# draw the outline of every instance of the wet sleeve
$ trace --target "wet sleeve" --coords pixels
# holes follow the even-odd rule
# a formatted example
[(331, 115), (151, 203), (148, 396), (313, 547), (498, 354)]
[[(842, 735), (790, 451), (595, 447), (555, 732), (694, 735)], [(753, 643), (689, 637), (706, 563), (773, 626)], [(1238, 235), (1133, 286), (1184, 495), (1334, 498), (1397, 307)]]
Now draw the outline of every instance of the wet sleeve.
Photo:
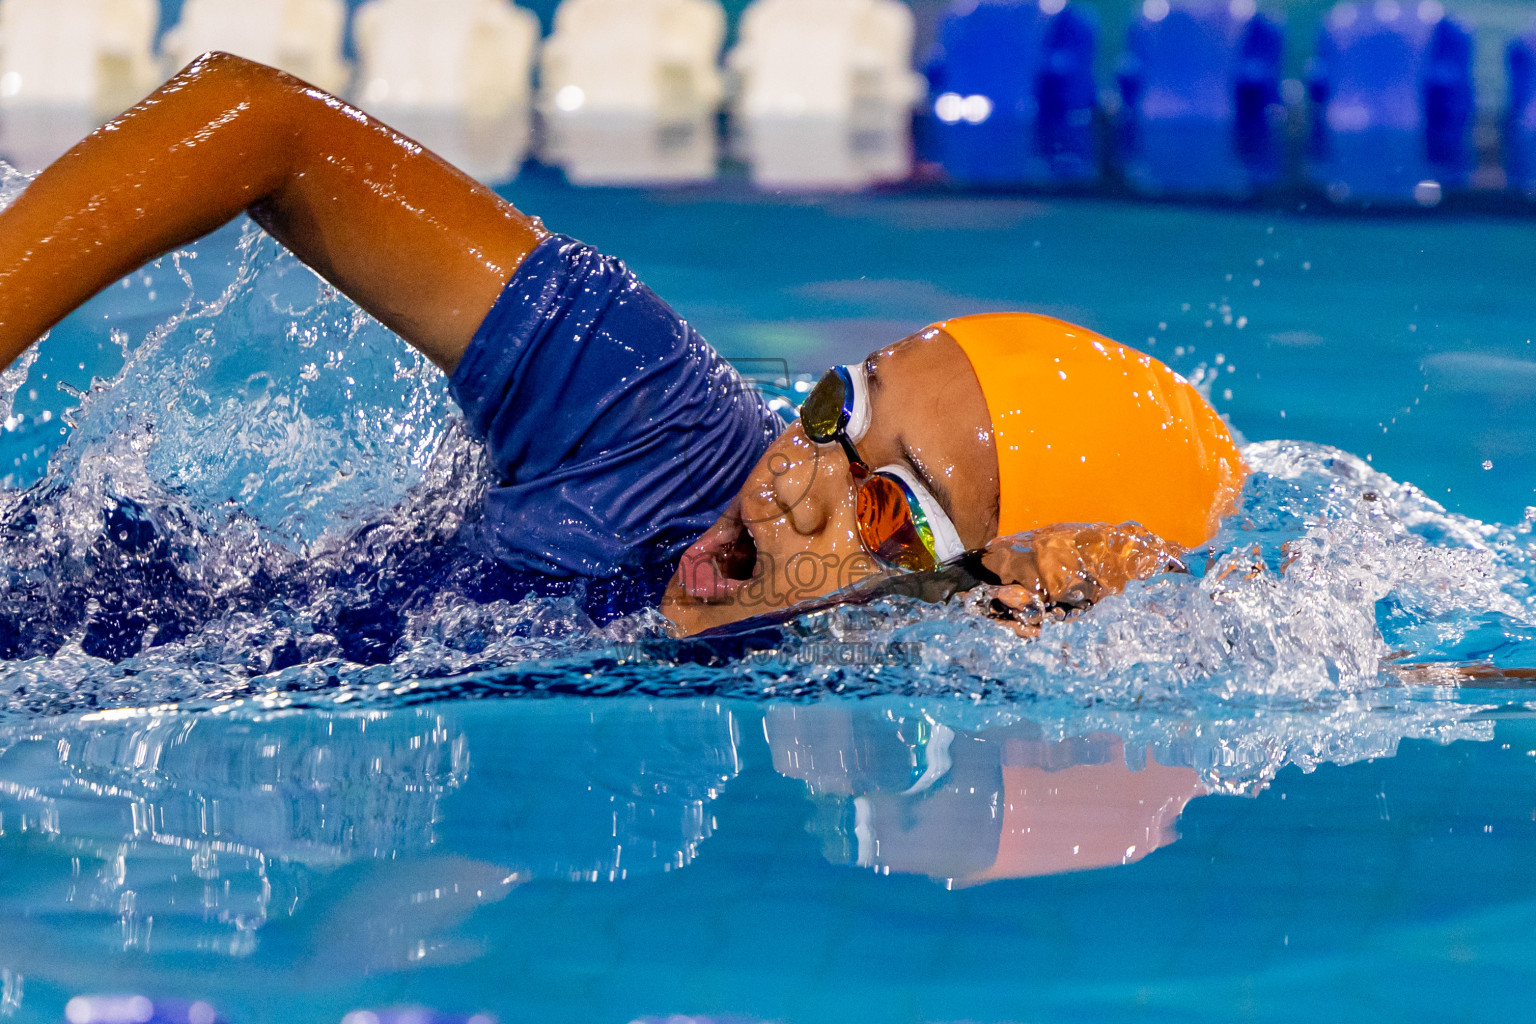
[(494, 556), (514, 569), (556, 576), (610, 577), (675, 559), (724, 509), (784, 423), (715, 351), (622, 263), (569, 238), (554, 236), (543, 242), (520, 266), (475, 336), (449, 383), (474, 435), (485, 441), (498, 482), (488, 493), (482, 530)]

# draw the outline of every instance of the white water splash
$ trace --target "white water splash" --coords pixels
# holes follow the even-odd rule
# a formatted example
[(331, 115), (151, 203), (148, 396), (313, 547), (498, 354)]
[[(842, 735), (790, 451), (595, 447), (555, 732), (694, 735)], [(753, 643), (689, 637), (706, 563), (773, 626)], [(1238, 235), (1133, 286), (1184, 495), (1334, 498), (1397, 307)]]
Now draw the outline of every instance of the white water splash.
[(24, 996), (24, 978), (20, 973), (7, 969), (0, 969), (0, 1016), (9, 1017), (13, 1016), (21, 1009)]
[[(15, 399), (37, 357), (36, 347), (26, 352), (9, 367), (0, 372), (0, 423), (7, 432), (14, 429), (15, 423), (12, 417)], [(4, 161), (0, 161), (0, 212), (8, 207), (30, 182), (32, 178), (19, 172)]]
[(12, 166), (0, 159), (0, 210), (4, 210), (33, 180), (33, 176), (22, 173)]
[[(716, 692), (752, 697), (833, 692), (951, 695), (1076, 708), (1161, 705), (1171, 709), (1344, 707), (1362, 699), (1393, 702), (1403, 651), (1421, 660), (1522, 659), (1525, 636), (1536, 636), (1529, 527), (1497, 528), (1458, 516), (1346, 453), (1311, 444), (1265, 442), (1245, 449), (1254, 471), (1240, 511), (1196, 562), (1201, 573), (1156, 577), (1027, 643), (960, 607), (891, 603), (806, 617), (779, 648), (704, 664), (668, 645), (654, 611), (598, 629), (571, 598), (478, 599), (451, 580), (402, 610), (399, 630), (370, 665), (352, 661), (337, 628), (339, 612), (405, 585), (400, 550), (432, 550), (472, 517), (488, 480), (483, 453), (454, 426), (440, 373), (254, 229), (245, 230), (219, 278), (217, 248), (171, 257), (155, 274), (172, 273), (186, 292), (179, 311), (126, 348), (122, 372), (84, 392), (68, 439), (37, 486), (0, 491), (0, 607), (10, 608), (12, 661), (0, 661), (0, 700), (15, 714), (253, 697), (271, 701), (397, 701), (485, 686), (497, 692)], [(862, 668), (824, 656), (827, 646), (905, 644), (922, 653), (908, 664)], [(27, 372), (18, 365), (4, 385), (12, 396)]]

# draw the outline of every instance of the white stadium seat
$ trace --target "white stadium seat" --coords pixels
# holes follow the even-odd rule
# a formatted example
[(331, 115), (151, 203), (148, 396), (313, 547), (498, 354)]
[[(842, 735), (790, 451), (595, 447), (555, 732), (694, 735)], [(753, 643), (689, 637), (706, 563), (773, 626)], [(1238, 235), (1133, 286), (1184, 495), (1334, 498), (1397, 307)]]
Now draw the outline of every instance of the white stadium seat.
[(725, 32), (725, 13), (718, 0), (563, 0), (542, 54), (539, 104), (548, 132), (545, 158), (563, 165), (572, 181), (596, 183), (688, 181), (713, 177), (716, 167), (714, 119), (723, 91), (718, 59)]
[(159, 69), (152, 55), (160, 8), (154, 0), (0, 0), (0, 153), (21, 169), (31, 171), (45, 165), (102, 122), (138, 101), (160, 83)]
[(530, 134), (533, 62), (541, 32), (536, 16), (506, 0), (372, 0), (357, 11), (353, 30), (359, 62), (354, 101), (480, 179), (499, 183), (513, 176), (527, 153)]
[(359, 8), (353, 24), (359, 64), (359, 100), (373, 107), (460, 112), (495, 118), (531, 101), (532, 62), (541, 33), (536, 15), (505, 0), (372, 0)]
[(348, 84), (349, 72), (342, 55), (347, 10), (341, 0), (185, 0), (180, 22), (166, 33), (160, 45), (172, 72), (205, 52), (219, 49), (282, 69), (324, 89), (340, 93)]
[(910, 171), (910, 122), (912, 106), (926, 91), (922, 77), (912, 69), (914, 26), (911, 10), (898, 0), (756, 0), (742, 16), (739, 42), (727, 59), (733, 82), (731, 109), (741, 155), (751, 164), (755, 182), (768, 187), (858, 187), (876, 180), (902, 178)]

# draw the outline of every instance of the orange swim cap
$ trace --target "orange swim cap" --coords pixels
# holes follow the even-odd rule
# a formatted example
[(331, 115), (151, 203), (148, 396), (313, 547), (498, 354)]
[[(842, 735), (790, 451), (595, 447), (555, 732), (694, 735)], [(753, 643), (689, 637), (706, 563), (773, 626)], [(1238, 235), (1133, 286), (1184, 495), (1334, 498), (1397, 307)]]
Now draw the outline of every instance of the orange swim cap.
[(1181, 376), (1149, 356), (1064, 321), (1034, 314), (1006, 313), (963, 317), (933, 325), (954, 337), (968, 356), (989, 407), (999, 467), (1001, 536), (1056, 523), (1136, 521), (1166, 539), (1188, 547), (1200, 545), (1215, 535), (1219, 519), (1233, 507), (1247, 470), (1229, 430), (1209, 403)]

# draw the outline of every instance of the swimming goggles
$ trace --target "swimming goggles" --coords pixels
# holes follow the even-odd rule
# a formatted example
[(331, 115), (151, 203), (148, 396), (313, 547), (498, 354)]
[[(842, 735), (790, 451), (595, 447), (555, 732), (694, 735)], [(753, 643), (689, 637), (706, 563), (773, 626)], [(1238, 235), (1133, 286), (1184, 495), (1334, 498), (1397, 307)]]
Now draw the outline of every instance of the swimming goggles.
[(890, 465), (871, 470), (857, 451), (856, 444), (863, 439), (870, 425), (869, 383), (864, 364), (835, 367), (827, 372), (807, 397), (800, 410), (802, 428), (810, 439), (819, 444), (839, 443), (847, 455), (856, 483), (856, 521), (861, 542), (874, 557), (895, 568), (908, 571), (929, 571), (961, 557), (966, 552), (953, 523), (929, 490), (904, 466)]

